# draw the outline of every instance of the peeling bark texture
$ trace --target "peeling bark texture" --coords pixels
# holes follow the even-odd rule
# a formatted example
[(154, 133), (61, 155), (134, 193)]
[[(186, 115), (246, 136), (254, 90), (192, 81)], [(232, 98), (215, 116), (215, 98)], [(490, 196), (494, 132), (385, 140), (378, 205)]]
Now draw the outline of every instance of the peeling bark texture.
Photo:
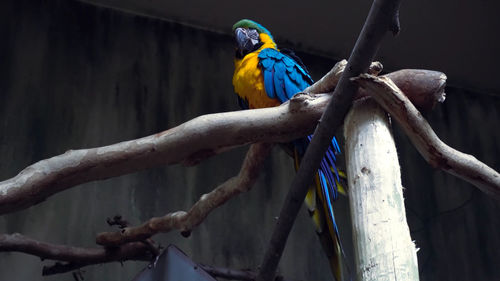
[(162, 217), (158, 217), (152, 218), (138, 227), (128, 227), (116, 232), (107, 232), (98, 234), (96, 241), (99, 245), (115, 246), (134, 241), (141, 241), (146, 239), (159, 232), (168, 232), (174, 229), (178, 229), (185, 235), (189, 235), (190, 231), (204, 220), (210, 212), (237, 195), (247, 191), (251, 188), (257, 179), (263, 162), (267, 157), (272, 149), (273, 145), (268, 143), (256, 143), (250, 147), (239, 174), (235, 177), (231, 178), (216, 188), (211, 192), (202, 196), (193, 206), (188, 212), (180, 211), (168, 214)]
[(0, 234), (0, 252), (9, 252), (16, 251), (40, 257), (42, 260), (47, 259), (68, 262), (66, 263), (57, 263), (52, 266), (45, 266), (43, 270), (43, 275), (48, 275), (62, 273), (74, 270), (88, 265), (118, 261), (132, 260), (149, 261), (153, 258), (149, 246), (141, 242), (137, 242), (125, 244), (118, 247), (108, 248), (101, 247), (99, 248), (86, 248), (54, 244), (38, 241), (22, 235), (18, 233), (12, 234)]
[[(332, 96), (321, 94), (311, 96), (303, 94), (295, 96), (290, 102), (278, 107), (203, 115), (171, 129), (157, 134), (134, 140), (127, 141), (103, 147), (68, 151), (64, 154), (40, 161), (26, 168), (13, 178), (0, 182), (0, 214), (14, 212), (31, 206), (41, 202), (53, 194), (86, 182), (105, 179), (135, 172), (157, 166), (181, 163), (188, 165), (193, 165), (206, 158), (234, 147), (254, 142), (286, 142), (311, 133)], [(433, 78), (433, 72), (418, 76), (419, 79), (410, 79), (416, 70), (407, 70), (400, 75), (399, 81), (405, 85), (406, 93), (411, 100), (420, 101), (419, 96), (435, 96), (433, 89), (440, 88), (441, 82)], [(317, 82), (311, 91), (315, 93), (318, 88), (333, 90), (334, 86), (330, 81), (337, 81), (345, 66), (345, 61), (337, 64), (327, 77)], [(376, 74), (381, 68), (380, 63), (372, 63), (371, 72)], [(426, 81), (435, 81), (432, 87), (422, 88)]]
[(371, 280), (418, 280), (419, 276), (415, 246), (411, 240), (409, 229), (406, 219), (399, 164), (394, 140), (389, 125), (388, 115), (370, 98), (356, 101), (346, 119), (344, 135), (346, 139), (346, 157), (350, 204), (356, 267), (356, 280), (364, 281)]
[(472, 184), (485, 193), (497, 199), (500, 199), (500, 174), (496, 171), (478, 160), (474, 156), (463, 153), (450, 147), (440, 140), (431, 127), (411, 102), (391, 80), (383, 77), (378, 77), (367, 75), (363, 75), (353, 79), (370, 93), (379, 104), (399, 123), (410, 139), (413, 144), (428, 163), (432, 166), (443, 170)]

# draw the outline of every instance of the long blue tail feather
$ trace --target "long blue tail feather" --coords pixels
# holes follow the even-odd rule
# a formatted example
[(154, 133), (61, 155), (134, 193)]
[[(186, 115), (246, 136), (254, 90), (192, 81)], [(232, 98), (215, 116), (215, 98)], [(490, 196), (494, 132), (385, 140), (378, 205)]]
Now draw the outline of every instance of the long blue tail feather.
[[(318, 170), (319, 185), (321, 186), (321, 192), (325, 202), (326, 212), (331, 222), (334, 237), (334, 243), (338, 243), (339, 251), (345, 261), (345, 254), (343, 249), (337, 224), (335, 218), (333, 208), (333, 201), (338, 198), (338, 189), (337, 182), (341, 182), (336, 164), (337, 159), (336, 154), (340, 154), (340, 148), (335, 137), (334, 137), (320, 164), (320, 168)], [(306, 141), (307, 145), (311, 141), (312, 135), (306, 137)], [(346, 265), (348, 271), (348, 275), (350, 275), (350, 271)], [(339, 279), (339, 276), (335, 277)]]
[[(323, 191), (324, 198), (326, 199), (328, 208), (328, 212), (329, 214), (332, 219), (333, 226), (335, 230), (337, 238), (338, 238), (339, 234), (337, 225), (335, 219), (333, 211), (332, 205), (328, 188), (324, 188)], [(321, 185), (323, 186), (327, 185), (325, 177), (322, 171), (319, 171)]]

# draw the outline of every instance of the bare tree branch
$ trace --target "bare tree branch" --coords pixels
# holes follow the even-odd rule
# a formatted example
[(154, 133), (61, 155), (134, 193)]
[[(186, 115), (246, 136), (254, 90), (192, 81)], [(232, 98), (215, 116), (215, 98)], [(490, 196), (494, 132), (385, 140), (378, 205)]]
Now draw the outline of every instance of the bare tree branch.
[(0, 252), (9, 252), (16, 251), (40, 257), (42, 259), (46, 259), (69, 262), (67, 263), (58, 263), (53, 266), (44, 267), (43, 274), (47, 275), (66, 272), (89, 265), (103, 263), (118, 261), (133, 260), (150, 261), (153, 257), (148, 246), (141, 242), (136, 242), (124, 244), (117, 247), (111, 247), (87, 248), (53, 244), (39, 241), (29, 238), (18, 233), (12, 234), (0, 234)]
[(358, 87), (353, 83), (349, 79), (367, 71), (387, 31), (399, 32), (399, 26), (397, 14), (401, 0), (374, 0), (370, 11), (348, 61), (345, 71), (342, 75), (337, 86), (316, 130), (309, 146), (303, 158), (299, 169), (293, 181), (280, 213), (278, 221), (267, 249), (256, 281), (272, 280), (285, 246), (289, 234), (306, 194), (309, 185), (337, 129), (342, 123), (352, 103)]
[[(238, 194), (251, 188), (257, 177), (258, 169), (261, 163), (267, 155), (265, 144), (256, 144), (251, 146), (244, 163), (238, 176), (230, 179), (210, 193), (206, 195), (202, 196), (202, 200), (195, 204), (188, 213), (181, 211), (168, 214), (162, 217), (151, 219), (137, 227), (129, 227), (119, 232), (110, 232), (100, 233), (97, 237), (97, 243), (103, 245), (118, 245), (132, 241), (140, 241), (157, 233), (162, 232), (167, 232), (177, 228), (185, 234), (189, 233), (193, 228), (203, 221), (210, 211)], [(425, 96), (439, 96), (433, 91), (442, 92), (444, 81), (436, 78), (444, 76), (440, 72), (416, 70), (404, 70), (399, 72), (398, 81), (403, 85), (408, 86), (409, 93), (417, 98)], [(418, 80), (414, 78), (416, 72), (422, 74)], [(343, 64), (337, 64), (334, 68)], [(303, 97), (310, 99), (307, 95)]]
[[(436, 71), (419, 69), (403, 69), (381, 76), (390, 78), (412, 102), (419, 110), (428, 111), (434, 108), (436, 104), (444, 102), (446, 97), (445, 92), (446, 81), (447, 77), (444, 73)], [(324, 76), (318, 81), (303, 91), (305, 93), (309, 93), (316, 94), (333, 92), (347, 64), (347, 60), (341, 60)], [(383, 67), (380, 62), (372, 62), (367, 72), (369, 74), (377, 76), (381, 72)], [(358, 99), (371, 95), (361, 88), (360, 88), (354, 98)]]
[[(444, 73), (430, 70), (410, 69), (403, 69), (381, 76), (382, 77), (386, 77), (394, 82), (419, 110), (427, 112), (434, 108), (436, 104), (444, 102), (446, 95), (444, 91), (445, 89), (447, 76)], [(372, 95), (366, 92), (362, 87), (358, 91), (356, 98), (360, 98)]]
[[(240, 172), (238, 177), (232, 178), (197, 203), (188, 214), (182, 215), (177, 219), (178, 229), (188, 232), (205, 218), (210, 211), (239, 193), (249, 189), (258, 177), (258, 170), (272, 146), (268, 144), (257, 144), (252, 146)], [(66, 272), (88, 265), (103, 262), (102, 255), (104, 248), (92, 249), (83, 248), (83, 252), (77, 247), (62, 246), (64, 250), (60, 253), (84, 253), (89, 258), (82, 261), (80, 256), (74, 256), (75, 259), (60, 257), (58, 253), (62, 249), (57, 245), (51, 249), (52, 244), (43, 243), (21, 239), (13, 240), (13, 238), (25, 238), (17, 234), (0, 236), (3, 243), (0, 247), (0, 251), (17, 251), (34, 254), (44, 258), (51, 258), (56, 260), (67, 261), (67, 263), (58, 263), (44, 268), (44, 274), (54, 274)], [(104, 242), (101, 244), (106, 244), (107, 238), (115, 241), (108, 244), (117, 245), (127, 240), (142, 241), (137, 244), (132, 242), (119, 248), (124, 252), (132, 253), (135, 257), (133, 250), (135, 246), (150, 252), (144, 252), (150, 256), (158, 254), (157, 248), (153, 250), (154, 246), (148, 243), (148, 239), (142, 240), (144, 236), (148, 237), (154, 233), (143, 235), (140, 228), (130, 232), (137, 234), (133, 239), (125, 231), (125, 236), (116, 233), (102, 234), (98, 237), (103, 237)], [(49, 182), (53, 183), (68, 178), (68, 173), (57, 173), (53, 175), (48, 173), (44, 175), (49, 179), (41, 178), (37, 181), (26, 183), (22, 188), (31, 188), (29, 184), (40, 184)], [(408, 93), (411, 97), (420, 95), (422, 85), (436, 75), (429, 71), (428, 74), (421, 77), (420, 81), (413, 81)], [(324, 104), (330, 97), (323, 95), (310, 97), (305, 96), (299, 99), (313, 107)], [(128, 223), (118, 216), (108, 220), (110, 224), (126, 228)], [(111, 158), (118, 158), (124, 153), (118, 150), (119, 146), (126, 147), (126, 143), (121, 143), (112, 148), (106, 147), (110, 151), (115, 151)], [(44, 161), (50, 165), (56, 165), (65, 155), (42, 161), (34, 165), (41, 165)], [(96, 163), (107, 158), (100, 159), (98, 152), (86, 151), (95, 157), (92, 161)], [(161, 218), (153, 221), (161, 222), (161, 226), (172, 224), (168, 218)], [(411, 71), (403, 71), (407, 77), (411, 77), (415, 74)], [(74, 169), (75, 174), (93, 171)], [(22, 196), (23, 192), (17, 191), (17, 196)], [(50, 185), (46, 185), (38, 188), (50, 188)], [(323, 108), (318, 107), (318, 116)], [(126, 256), (121, 256), (122, 260), (127, 260)], [(171, 214), (166, 217), (176, 217)], [(5, 243), (7, 237), (10, 243)], [(74, 163), (67, 159), (67, 163)], [(59, 163), (62, 169), (64, 164)], [(143, 258), (148, 260), (148, 255)], [(141, 143), (135, 145), (141, 147)], [(120, 157), (125, 161), (126, 157)], [(0, 185), (7, 183), (3, 181)], [(404, 78), (403, 82), (409, 78)], [(321, 103), (316, 100), (321, 99)], [(40, 195), (34, 194), (35, 197)], [(95, 262), (90, 262), (95, 259)]]
[(390, 113), (393, 118), (397, 120), (419, 152), (430, 165), (443, 170), (472, 184), (485, 193), (494, 197), (500, 200), (500, 174), (471, 155), (465, 154), (450, 147), (440, 140), (426, 120), (396, 85), (391, 80), (384, 77), (377, 77), (365, 74), (353, 79), (362, 87), (365, 88), (386, 111)]
[(79, 184), (95, 180), (99, 180), (134, 172), (160, 165), (180, 163), (192, 165), (205, 158), (240, 145), (256, 142), (286, 142), (312, 132), (313, 124), (317, 121), (329, 99), (327, 95), (308, 97), (303, 95), (280, 107), (211, 114), (198, 117), (174, 128), (155, 135), (103, 147), (69, 151), (64, 154), (40, 161), (26, 168), (16, 176), (0, 183), (0, 214), (16, 211), (41, 202), (53, 194)]
[(168, 214), (162, 217), (158, 217), (152, 218), (138, 227), (127, 227), (120, 231), (116, 232), (107, 232), (98, 234), (96, 241), (98, 244), (110, 246), (111, 245), (120, 245), (127, 242), (134, 241), (141, 241), (148, 238), (157, 233), (162, 232), (168, 232), (174, 229), (178, 229), (184, 233), (188, 233), (205, 219), (211, 211), (237, 195), (250, 189), (257, 179), (263, 162), (270, 152), (273, 145), (268, 143), (259, 143), (251, 145), (249, 150), (238, 175), (228, 180), (209, 193), (202, 196), (193, 206), (188, 212), (180, 211)]
[[(330, 99), (330, 95), (297, 95), (297, 97), (279, 107), (212, 114), (201, 116), (169, 130), (151, 136), (102, 147), (69, 151), (64, 154), (40, 161), (26, 168), (13, 178), (0, 182), (0, 215), (23, 209), (43, 201), (50, 196), (73, 186), (95, 180), (100, 180), (138, 171), (156, 166), (180, 163), (191, 165), (213, 155), (240, 145), (255, 142), (286, 142), (311, 133), (313, 128)], [(421, 70), (403, 70), (395, 73), (399, 73), (396, 84), (405, 88), (405, 93), (418, 105), (423, 96), (434, 96), (427, 91), (444, 86), (444, 81), (435, 78), (443, 73)], [(316, 83), (310, 90), (314, 94), (318, 90), (333, 90), (338, 77), (345, 67), (345, 61), (341, 61), (321, 80)], [(380, 63), (372, 63), (370, 73), (378, 73), (381, 67)], [(422, 74), (415, 76), (415, 71)], [(357, 96), (363, 96), (361, 91)], [(423, 88), (422, 85), (431, 85)]]
[[(348, 61), (344, 59), (336, 63), (332, 69), (319, 80), (315, 83), (304, 90), (303, 92), (316, 94), (323, 93), (333, 92), (341, 76), (344, 71)], [(374, 75), (378, 75), (382, 71), (383, 67), (380, 62), (372, 62), (367, 72), (368, 73)]]
[[(18, 233), (12, 234), (0, 234), (0, 252), (8, 252), (15, 251), (39, 257), (43, 260), (47, 259), (59, 261), (51, 265), (43, 267), (42, 275), (54, 275), (73, 271), (86, 266), (97, 264), (113, 262), (121, 262), (129, 260), (144, 261), (152, 261), (155, 255), (151, 253), (150, 248), (142, 242), (135, 242), (124, 244), (118, 247), (112, 247), (86, 248), (63, 245), (53, 244), (39, 241), (22, 235)], [(206, 271), (211, 275), (215, 277), (229, 278), (235, 280), (255, 280), (256, 273), (248, 270), (236, 270), (228, 268), (223, 268), (200, 264), (199, 267)], [(284, 281), (289, 280), (280, 276), (275, 279)]]

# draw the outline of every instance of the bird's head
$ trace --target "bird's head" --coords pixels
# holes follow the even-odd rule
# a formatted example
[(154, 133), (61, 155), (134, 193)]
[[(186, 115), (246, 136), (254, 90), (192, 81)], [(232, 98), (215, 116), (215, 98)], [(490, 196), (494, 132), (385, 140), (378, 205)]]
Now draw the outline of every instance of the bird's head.
[(236, 43), (236, 58), (243, 58), (247, 54), (252, 52), (258, 49), (268, 41), (274, 45), (275, 45), (271, 33), (264, 27), (258, 23), (254, 21), (246, 19), (243, 19), (234, 24), (232, 29), (235, 35)]

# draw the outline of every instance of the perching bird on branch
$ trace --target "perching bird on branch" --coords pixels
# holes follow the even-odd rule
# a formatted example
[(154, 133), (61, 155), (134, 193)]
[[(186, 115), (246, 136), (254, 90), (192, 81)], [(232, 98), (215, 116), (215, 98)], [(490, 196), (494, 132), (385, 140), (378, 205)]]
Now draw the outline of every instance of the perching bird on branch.
[[(302, 62), (293, 52), (286, 50), (279, 50), (270, 32), (261, 25), (248, 19), (244, 19), (237, 22), (233, 27), (236, 41), (235, 68), (233, 79), (233, 84), (240, 106), (245, 109), (249, 109), (277, 106), (290, 99), (297, 93), (302, 91), (313, 83), (312, 79)], [(315, 184), (309, 188), (305, 201), (331, 265), (336, 280), (341, 280), (341, 274), (342, 268), (341, 263), (343, 255), (332, 205), (339, 192), (345, 193), (339, 182), (339, 173), (336, 166), (336, 154), (341, 153), (337, 140), (333, 138), (331, 144), (322, 161), (314, 180)], [(312, 136), (293, 141), (293, 153), (297, 170), (302, 157)]]

